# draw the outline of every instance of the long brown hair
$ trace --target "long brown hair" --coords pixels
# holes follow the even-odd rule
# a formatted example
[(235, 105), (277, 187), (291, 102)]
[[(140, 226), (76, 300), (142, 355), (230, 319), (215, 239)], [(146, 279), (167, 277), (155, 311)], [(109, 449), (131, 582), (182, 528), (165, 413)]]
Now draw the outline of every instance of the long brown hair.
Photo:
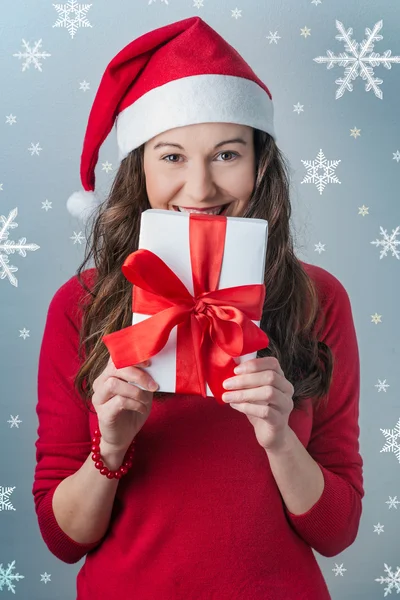
[[(269, 346), (256, 354), (260, 357), (273, 356), (277, 358), (287, 379), (294, 385), (294, 408), (301, 408), (301, 401), (310, 397), (314, 406), (328, 394), (333, 372), (333, 354), (326, 344), (318, 340), (325, 318), (321, 309), (316, 286), (300, 260), (295, 256), (289, 222), (291, 216), (289, 167), (283, 154), (271, 136), (254, 128), (254, 144), (256, 160), (255, 186), (243, 217), (267, 219), (268, 223), (268, 238), (265, 275), (266, 296), (260, 326), (269, 336)], [(91, 220), (87, 222), (85, 257), (76, 272), (79, 281), (87, 293), (81, 304), (82, 316), (78, 351), (83, 360), (73, 382), (90, 411), (90, 399), (93, 394), (92, 384), (107, 364), (110, 354), (101, 339), (104, 335), (132, 325), (132, 286), (121, 272), (121, 266), (128, 255), (138, 249), (141, 212), (151, 207), (147, 197), (143, 164), (144, 143), (122, 160), (107, 199), (96, 210)], [(94, 262), (95, 278), (93, 285), (87, 286), (81, 274), (92, 257)], [(155, 392), (154, 401), (167, 400), (172, 394)]]

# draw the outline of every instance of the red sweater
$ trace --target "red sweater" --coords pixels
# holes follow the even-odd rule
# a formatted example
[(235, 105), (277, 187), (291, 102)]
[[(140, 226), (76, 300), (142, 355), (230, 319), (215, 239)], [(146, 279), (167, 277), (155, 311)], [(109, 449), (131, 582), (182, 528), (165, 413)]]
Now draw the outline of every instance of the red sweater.
[[(75, 542), (59, 527), (52, 509), (52, 496), (60, 481), (78, 470), (90, 453), (91, 438), (98, 423), (96, 415), (88, 414), (79, 395), (74, 391), (72, 380), (78, 366), (79, 313), (75, 308), (82, 289), (75, 275), (59, 288), (50, 302), (39, 359), (37, 413), (39, 421), (33, 494), (41, 534), (51, 553), (66, 563), (75, 563), (87, 555), (77, 578), (77, 600), (156, 600), (328, 600), (330, 595), (312, 549), (326, 557), (333, 557), (351, 545), (357, 535), (362, 508), (363, 488), (363, 461), (359, 453), (359, 407), (360, 373), (358, 346), (348, 294), (339, 280), (322, 268), (302, 263), (316, 281), (327, 320), (322, 338), (332, 349), (336, 363), (327, 409), (313, 411), (308, 400), (308, 412), (292, 411), (288, 423), (323, 471), (325, 486), (320, 499), (305, 514), (295, 515), (288, 511), (271, 472), (267, 455), (256, 440), (253, 428), (244, 414), (221, 405), (211, 398), (177, 395), (162, 403), (154, 402), (148, 420), (137, 436), (133, 467), (118, 485), (109, 528), (101, 542), (83, 545)], [(90, 269), (84, 272), (88, 282), (96, 270)]]

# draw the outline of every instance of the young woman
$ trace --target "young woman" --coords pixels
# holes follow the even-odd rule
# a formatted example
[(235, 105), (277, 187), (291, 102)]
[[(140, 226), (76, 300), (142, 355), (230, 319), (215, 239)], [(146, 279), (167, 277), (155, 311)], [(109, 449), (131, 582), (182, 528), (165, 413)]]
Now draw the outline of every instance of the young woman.
[[(84, 220), (93, 215), (85, 259), (74, 276), (58, 289), (50, 303), (39, 360), (37, 461), (33, 491), (40, 530), (49, 550), (62, 561), (72, 564), (87, 556), (77, 578), (77, 600), (155, 600), (326, 600), (331, 597), (312, 550), (331, 558), (346, 549), (357, 537), (364, 493), (358, 422), (360, 379), (359, 353), (349, 297), (341, 282), (325, 270), (298, 260), (294, 253), (289, 224), (291, 213), (287, 165), (276, 143), (271, 93), (238, 53), (201, 19), (196, 16), (152, 31), (131, 42), (109, 64), (102, 79), (89, 118), (81, 160), (81, 177), (85, 193), (71, 196), (67, 209)], [(149, 208), (205, 211), (226, 216), (267, 219), (269, 227), (265, 282), (267, 292), (260, 326), (269, 336), (269, 345), (244, 365), (243, 372), (225, 381), (224, 405), (208, 397), (160, 393), (142, 364), (116, 369), (101, 338), (132, 324), (132, 287), (120, 270), (125, 258), (137, 249), (141, 212)], [(94, 195), (94, 174), (99, 148), (115, 122), (121, 163), (107, 200), (100, 206)], [(93, 257), (95, 267), (84, 268)]]

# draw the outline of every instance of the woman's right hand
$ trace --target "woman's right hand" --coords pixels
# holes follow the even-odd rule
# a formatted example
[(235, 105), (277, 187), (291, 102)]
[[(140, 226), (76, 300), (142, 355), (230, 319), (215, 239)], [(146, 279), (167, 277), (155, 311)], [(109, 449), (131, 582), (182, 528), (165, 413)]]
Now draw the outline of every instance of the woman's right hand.
[[(126, 451), (131, 443), (146, 421), (150, 413), (153, 400), (153, 394), (159, 387), (147, 372), (139, 367), (151, 366), (149, 360), (134, 366), (117, 369), (110, 356), (109, 360), (105, 368), (95, 380), (93, 384), (94, 393), (92, 397), (92, 403), (98, 416), (99, 426), (103, 445), (117, 452)], [(136, 386), (128, 383), (130, 381), (136, 383), (150, 391), (143, 390)], [(154, 389), (149, 389), (154, 382)]]

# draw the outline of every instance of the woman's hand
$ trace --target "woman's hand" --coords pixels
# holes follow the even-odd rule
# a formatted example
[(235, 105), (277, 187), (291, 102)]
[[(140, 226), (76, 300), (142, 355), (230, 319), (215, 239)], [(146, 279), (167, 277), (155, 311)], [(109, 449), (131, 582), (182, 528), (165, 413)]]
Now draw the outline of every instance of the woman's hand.
[[(99, 426), (103, 444), (117, 452), (126, 451), (133, 439), (144, 425), (150, 413), (153, 399), (153, 393), (159, 387), (149, 374), (139, 367), (151, 366), (149, 360), (134, 366), (117, 369), (110, 356), (108, 363), (103, 371), (95, 380), (93, 384), (94, 393), (92, 397), (92, 403), (98, 416)], [(142, 390), (132, 383), (136, 383), (149, 391)], [(154, 384), (153, 389), (150, 384)]]
[(228, 390), (228, 382), (232, 384), (229, 388), (229, 394), (234, 394), (228, 398), (228, 391), (222, 395), (222, 400), (231, 403), (232, 407), (246, 414), (247, 417), (254, 428), (257, 440), (265, 450), (278, 450), (284, 447), (290, 431), (288, 423), (289, 416), (294, 406), (292, 398), (294, 391), (294, 387), (285, 377), (278, 360), (274, 357), (261, 357), (242, 362), (243, 374), (224, 380), (223, 387)]

